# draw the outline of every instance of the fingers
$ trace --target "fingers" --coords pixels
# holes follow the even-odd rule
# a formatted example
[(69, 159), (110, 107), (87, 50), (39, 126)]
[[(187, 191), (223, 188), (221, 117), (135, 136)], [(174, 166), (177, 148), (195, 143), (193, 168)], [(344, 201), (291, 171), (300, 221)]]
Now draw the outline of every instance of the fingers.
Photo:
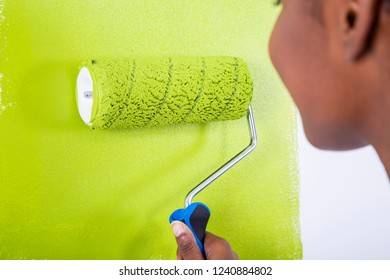
[(203, 257), (198, 247), (194, 237), (190, 229), (182, 222), (175, 221), (170, 224), (174, 233), (176, 241), (178, 245), (177, 260), (203, 260)]
[(183, 260), (183, 258), (179, 250), (179, 248), (177, 248), (176, 255), (177, 260)]
[(232, 250), (228, 242), (224, 239), (213, 234), (209, 232), (206, 232), (205, 240), (204, 242), (205, 252), (208, 260), (238, 260), (238, 255), (232, 251)]
[[(178, 246), (177, 253), (177, 260), (203, 260), (203, 257), (198, 247), (192, 232), (185, 224), (181, 222), (176, 221), (171, 224)], [(213, 234), (207, 231), (206, 233), (204, 244), (205, 252), (208, 260), (239, 260), (238, 255), (234, 252), (232, 250), (228, 242), (224, 239)]]

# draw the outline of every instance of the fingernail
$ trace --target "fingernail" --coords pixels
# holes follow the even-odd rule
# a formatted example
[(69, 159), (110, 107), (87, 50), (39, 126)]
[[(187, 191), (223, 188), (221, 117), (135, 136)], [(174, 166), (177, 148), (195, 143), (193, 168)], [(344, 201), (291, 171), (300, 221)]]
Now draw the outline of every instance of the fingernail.
[(174, 221), (176, 222), (172, 222), (171, 225), (173, 232), (175, 236), (175, 237), (179, 237), (183, 232), (184, 234), (184, 228), (181, 222), (180, 222)]

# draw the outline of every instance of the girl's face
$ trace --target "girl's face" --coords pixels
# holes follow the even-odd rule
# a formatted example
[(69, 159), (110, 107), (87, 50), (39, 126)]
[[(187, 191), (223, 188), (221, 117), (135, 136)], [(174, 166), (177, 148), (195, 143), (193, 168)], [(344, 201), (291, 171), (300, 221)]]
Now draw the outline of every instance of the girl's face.
[[(275, 26), (270, 42), (269, 50), (272, 60), (282, 79), (299, 109), (307, 138), (315, 146), (325, 149), (341, 150), (355, 148), (365, 145), (354, 135), (357, 106), (354, 102), (354, 95), (353, 77), (349, 73), (346, 59), (339, 45), (336, 23), (328, 23), (336, 20), (337, 15), (328, 15), (330, 11), (336, 8), (338, 0), (283, 0), (281, 13)], [(322, 10), (316, 1), (323, 1), (328, 7)]]

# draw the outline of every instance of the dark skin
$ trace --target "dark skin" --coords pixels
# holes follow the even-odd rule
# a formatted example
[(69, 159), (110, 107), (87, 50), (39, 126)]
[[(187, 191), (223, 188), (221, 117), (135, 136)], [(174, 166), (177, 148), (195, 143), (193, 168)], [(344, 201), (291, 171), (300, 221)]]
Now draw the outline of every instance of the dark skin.
[[(300, 111), (306, 136), (312, 145), (325, 150), (349, 150), (371, 145), (375, 148), (389, 176), (390, 172), (390, 0), (282, 0), (283, 9), (276, 24), (270, 41), (269, 50), (274, 65)], [(203, 259), (190, 230), (183, 223), (174, 223), (172, 226), (178, 245), (177, 259)], [(208, 259), (237, 259), (228, 242), (208, 232), (205, 238), (205, 250)]]

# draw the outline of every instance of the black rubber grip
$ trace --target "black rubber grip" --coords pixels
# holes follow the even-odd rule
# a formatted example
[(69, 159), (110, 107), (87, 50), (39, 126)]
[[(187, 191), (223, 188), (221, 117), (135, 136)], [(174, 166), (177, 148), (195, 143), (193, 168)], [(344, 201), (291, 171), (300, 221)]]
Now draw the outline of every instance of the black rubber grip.
[(195, 234), (202, 244), (204, 244), (205, 234), (208, 221), (210, 217), (210, 212), (204, 207), (200, 205), (198, 205), (193, 212), (190, 217), (190, 222)]

